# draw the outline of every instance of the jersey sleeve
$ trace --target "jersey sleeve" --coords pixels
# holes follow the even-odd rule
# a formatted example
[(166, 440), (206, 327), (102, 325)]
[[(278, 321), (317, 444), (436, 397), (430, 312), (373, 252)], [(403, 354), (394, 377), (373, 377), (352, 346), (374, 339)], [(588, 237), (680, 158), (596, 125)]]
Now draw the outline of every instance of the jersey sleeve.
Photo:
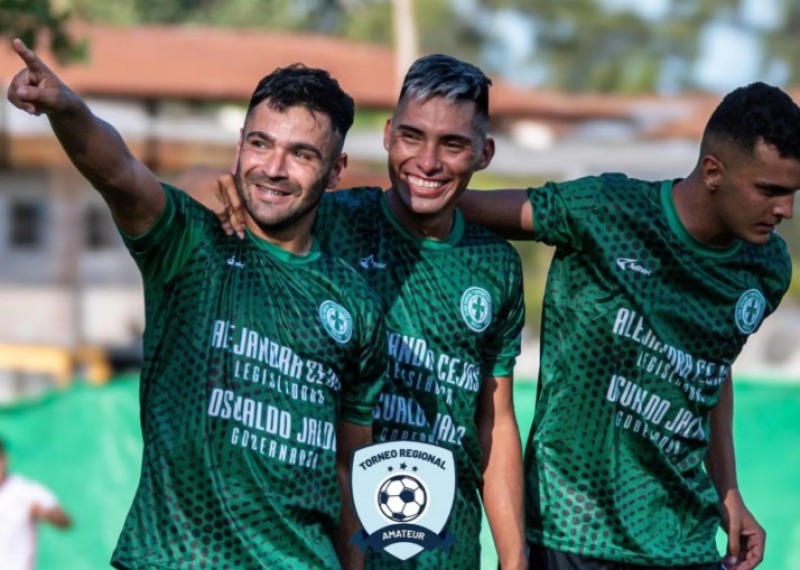
[(598, 200), (603, 194), (604, 180), (599, 177), (587, 177), (562, 183), (549, 182), (541, 187), (528, 189), (528, 198), (532, 207), (533, 215), (534, 239), (550, 245), (566, 247), (578, 250), (582, 249), (582, 240), (587, 222), (594, 213)]
[(498, 377), (512, 375), (516, 361), (521, 349), (521, 335), (525, 319), (525, 310), (523, 290), (521, 262), (518, 253), (514, 249), (510, 255), (510, 270), (508, 274), (507, 286), (497, 319), (497, 326), (485, 344), (485, 350), (483, 358), (484, 370), (484, 375)]
[(124, 242), (140, 270), (144, 279), (150, 282), (166, 282), (177, 275), (188, 259), (190, 254), (201, 240), (207, 229), (208, 212), (199, 204), (193, 201), (189, 196), (177, 189), (162, 183), (166, 197), (165, 207), (151, 228), (139, 236), (133, 236), (120, 232)]
[(387, 334), (381, 314), (378, 298), (372, 297), (366, 310), (360, 315), (362, 335), (354, 376), (345, 383), (342, 397), (341, 416), (342, 420), (361, 425), (371, 425), (373, 418), (373, 410), (378, 400), (378, 396), (386, 380), (388, 368), (387, 343)]

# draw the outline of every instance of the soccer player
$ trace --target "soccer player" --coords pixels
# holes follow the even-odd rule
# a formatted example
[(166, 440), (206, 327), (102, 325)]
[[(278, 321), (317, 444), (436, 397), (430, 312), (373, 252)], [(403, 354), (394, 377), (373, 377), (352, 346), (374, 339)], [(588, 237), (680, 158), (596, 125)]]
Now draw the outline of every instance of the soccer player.
[(334, 542), (339, 527), (347, 531), (356, 525), (345, 516), (338, 524), (341, 510), (352, 516), (348, 469), (353, 449), (371, 441), (372, 411), (386, 371), (386, 338), (377, 297), (349, 265), (323, 252), (310, 232), (317, 203), (327, 187), (335, 186), (346, 163), (342, 142), (353, 120), (353, 101), (325, 71), (297, 66), (279, 69), (262, 79), (253, 93), (238, 147), (237, 166), (247, 206), (247, 236), (243, 241), (225, 234), (214, 215), (181, 192), (163, 184), (131, 154), (115, 129), (101, 120), (18, 39), (12, 45), (26, 65), (9, 86), (9, 101), (28, 112), (45, 114), (69, 158), (105, 199), (144, 279), (146, 303), (145, 360), (141, 377), (141, 416), (144, 447), (140, 483), (111, 563), (118, 568), (227, 568), (340, 569)]
[(789, 285), (792, 266), (783, 241), (773, 230), (792, 215), (795, 191), (800, 185), (800, 109), (782, 90), (757, 82), (729, 93), (710, 117), (703, 136), (696, 168), (685, 178), (656, 181), (635, 180), (621, 174), (606, 174), (519, 191), (469, 193), (459, 205), (467, 216), (515, 239), (534, 239), (556, 246), (546, 286), (541, 333), (541, 358), (536, 410), (525, 454), (527, 539), (531, 546), (531, 567), (598, 570), (639, 567), (721, 568), (714, 538), (721, 521), (729, 534), (727, 568), (751, 569), (763, 559), (764, 532), (744, 505), (737, 483), (732, 436), (732, 365), (747, 339), (776, 308)]
[[(327, 193), (320, 205), (314, 230), (323, 248), (353, 264), (383, 300), (389, 340), (389, 379), (375, 410), (374, 435), (376, 441), (413, 440), (436, 444), (452, 450), (457, 462), (457, 491), (448, 529), (459, 541), (449, 549), (425, 551), (403, 562), (384, 552), (367, 554), (367, 568), (471, 569), (480, 567), (481, 497), (503, 570), (526, 567), (522, 526), (522, 477), (520, 439), (513, 408), (512, 379), (524, 318), (520, 261), (515, 249), (495, 234), (465, 221), (455, 205), (475, 171), (486, 168), (494, 155), (494, 142), (488, 135), (489, 80), (477, 67), (448, 56), (432, 55), (418, 59), (406, 74), (395, 111), (385, 128), (384, 145), (389, 154), (390, 189), (360, 188)], [(238, 208), (237, 192), (228, 178), (222, 177), (223, 193)], [(201, 188), (192, 192), (198, 198), (211, 202)], [(241, 192), (242, 176), (238, 173), (233, 177)], [(232, 230), (235, 216), (225, 221)]]

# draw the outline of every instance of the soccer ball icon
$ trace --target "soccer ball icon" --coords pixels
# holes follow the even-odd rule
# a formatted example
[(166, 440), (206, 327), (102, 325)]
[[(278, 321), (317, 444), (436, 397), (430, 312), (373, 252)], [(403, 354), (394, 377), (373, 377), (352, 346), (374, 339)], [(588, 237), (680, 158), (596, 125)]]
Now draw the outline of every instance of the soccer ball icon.
[(411, 522), (420, 516), (424, 510), (427, 502), (427, 494), (421, 483), (415, 478), (406, 474), (391, 476), (381, 486), (378, 493), (378, 501), (381, 512), (389, 519), (395, 522)]

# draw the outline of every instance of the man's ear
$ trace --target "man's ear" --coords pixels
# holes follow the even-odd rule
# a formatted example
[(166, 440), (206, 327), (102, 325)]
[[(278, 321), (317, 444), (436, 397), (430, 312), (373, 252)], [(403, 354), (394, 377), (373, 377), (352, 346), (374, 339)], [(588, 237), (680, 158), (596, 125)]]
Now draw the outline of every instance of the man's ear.
[(710, 192), (715, 192), (721, 184), (726, 169), (725, 165), (715, 153), (706, 153), (701, 160), (701, 170), (703, 183)]
[(348, 163), (348, 155), (345, 153), (341, 153), (335, 160), (329, 175), (326, 187), (328, 189), (334, 189), (339, 183)]
[(383, 145), (385, 150), (388, 151), (390, 146), (391, 140), (392, 120), (387, 118), (384, 128)]
[(487, 137), (485, 141), (479, 158), (478, 163), (476, 170), (482, 170), (488, 167), (492, 160), (495, 153), (495, 142), (493, 138)]

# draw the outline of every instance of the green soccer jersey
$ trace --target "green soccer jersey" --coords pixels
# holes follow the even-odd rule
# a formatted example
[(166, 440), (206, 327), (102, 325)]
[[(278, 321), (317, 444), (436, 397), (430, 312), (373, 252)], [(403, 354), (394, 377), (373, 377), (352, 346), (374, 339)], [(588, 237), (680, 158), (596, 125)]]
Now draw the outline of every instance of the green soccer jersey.
[(368, 567), (376, 568), (401, 567), (471, 569), (479, 567), (481, 507), (478, 492), (481, 476), (482, 455), (476, 423), (478, 395), (484, 376), (511, 376), (520, 347), (520, 335), (524, 320), (521, 269), (518, 253), (506, 242), (482, 227), (466, 223), (457, 211), (451, 235), (443, 241), (422, 239), (411, 234), (393, 214), (380, 188), (364, 188), (328, 193), (320, 205), (315, 230), (323, 248), (355, 266), (384, 301), (384, 318), (388, 332), (389, 377), (375, 410), (374, 435), (376, 441), (412, 440), (439, 445), (452, 450), (456, 459), (458, 488), (448, 529), (459, 542), (448, 550), (424, 551), (403, 563), (387, 553), (368, 553)]
[(680, 222), (672, 198), (672, 182), (643, 182), (615, 174), (530, 189), (536, 239), (556, 246), (544, 297), (540, 372), (535, 416), (525, 453), (528, 540), (554, 549), (623, 563), (662, 566), (710, 563), (720, 560), (714, 540), (719, 526), (718, 496), (703, 466), (709, 443), (709, 413), (719, 399), (721, 387), (750, 333), (776, 308), (789, 283), (791, 268), (784, 242), (774, 234), (764, 246), (739, 243), (727, 249), (711, 249), (694, 240)]
[(351, 266), (316, 249), (305, 256), (295, 256), (250, 234), (243, 240), (225, 235), (214, 215), (174, 188), (166, 187), (167, 205), (153, 227), (142, 236), (124, 238), (143, 276), (146, 306), (145, 359), (141, 376), (141, 422), (144, 445), (141, 479), (111, 563), (131, 569), (277, 569), (340, 568), (332, 542), (341, 505), (335, 465), (336, 427), (340, 420), (368, 426), (386, 372), (385, 333), (380, 315), (380, 302)]

